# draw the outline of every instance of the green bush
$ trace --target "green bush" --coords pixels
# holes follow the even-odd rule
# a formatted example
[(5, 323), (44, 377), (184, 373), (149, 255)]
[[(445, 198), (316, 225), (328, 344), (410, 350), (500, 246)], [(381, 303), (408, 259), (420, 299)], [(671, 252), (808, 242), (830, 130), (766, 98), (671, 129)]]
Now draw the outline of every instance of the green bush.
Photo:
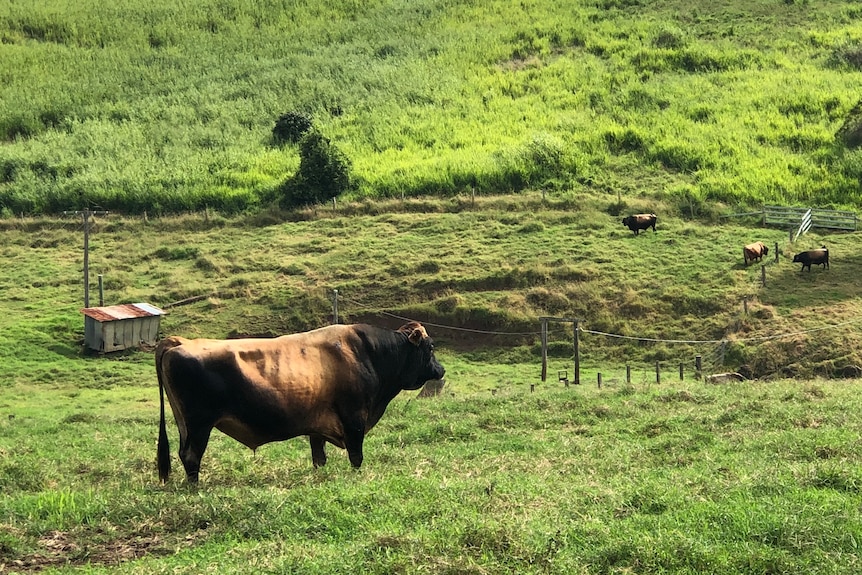
[(298, 143), (304, 135), (312, 129), (312, 122), (310, 118), (301, 112), (291, 111), (279, 117), (272, 131), (273, 138), (275, 142), (280, 144), (285, 142)]
[(282, 186), (281, 206), (287, 208), (298, 207), (327, 201), (349, 190), (351, 186), (352, 163), (330, 140), (318, 132), (312, 130), (300, 140), (300, 164), (298, 172)]

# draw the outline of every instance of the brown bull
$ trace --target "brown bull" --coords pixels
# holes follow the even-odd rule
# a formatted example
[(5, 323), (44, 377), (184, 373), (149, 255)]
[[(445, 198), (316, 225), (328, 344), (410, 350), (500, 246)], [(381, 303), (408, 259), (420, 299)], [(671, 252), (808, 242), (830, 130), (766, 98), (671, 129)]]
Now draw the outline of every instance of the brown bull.
[(822, 248), (810, 250), (796, 254), (793, 259), (793, 263), (802, 263), (801, 271), (804, 271), (807, 266), (810, 273), (811, 271), (811, 264), (820, 265), (825, 269), (829, 269), (829, 251), (824, 244)]
[(645, 230), (652, 227), (653, 231), (656, 231), (657, 216), (654, 214), (634, 214), (626, 217), (622, 219), (622, 224), (626, 226), (636, 235), (638, 235), (640, 230)]
[(747, 245), (743, 247), (744, 263), (746, 266), (750, 263), (756, 260), (760, 261), (764, 256), (768, 255), (768, 247), (763, 242), (760, 241)]
[(160, 425), (158, 447), (159, 478), (165, 483), (170, 473), (169, 445), (166, 432), (164, 395), (166, 391), (179, 431), (179, 455), (190, 483), (198, 480), (201, 461), (213, 427), (252, 449), (264, 444), (303, 435), (309, 436), (313, 465), (317, 467), (326, 464), (325, 441), (347, 450), (351, 464), (358, 469), (363, 461), (363, 442), (366, 434), (380, 419), (391, 400), (402, 390), (417, 390), (428, 380), (442, 378), (445, 370), (434, 357), (432, 341), (421, 324), (411, 321), (395, 331), (362, 324), (330, 326), (307, 332), (266, 339), (239, 339), (229, 340), (166, 338), (156, 347), (155, 358), (160, 391)]

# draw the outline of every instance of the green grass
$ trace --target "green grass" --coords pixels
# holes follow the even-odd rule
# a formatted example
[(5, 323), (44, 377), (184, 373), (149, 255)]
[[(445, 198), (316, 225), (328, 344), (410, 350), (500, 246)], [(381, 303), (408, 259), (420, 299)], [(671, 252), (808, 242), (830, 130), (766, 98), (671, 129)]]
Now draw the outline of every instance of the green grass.
[(198, 572), (214, 568), (245, 573), (296, 571), (313, 573), (392, 572), (560, 573), (653, 572), (692, 573), (853, 573), (858, 567), (860, 464), (859, 384), (818, 381), (716, 386), (675, 381), (657, 386), (569, 387), (541, 384), (533, 394), (521, 380), (492, 395), (456, 378), (442, 398), (431, 400), (398, 398), (366, 443), (367, 461), (357, 473), (340, 451), (323, 469), (312, 469), (306, 441), (298, 439), (266, 446), (255, 454), (217, 433), (205, 458), (201, 487), (190, 489), (176, 473), (166, 487), (158, 487), (153, 463), (157, 400), (152, 382), (127, 381), (109, 390), (77, 390), (73, 383), (30, 389), (2, 401), (3, 497), (0, 501), (0, 557), (10, 568), (49, 565), (53, 572)]
[(108, 10), (98, 2), (77, 2), (74, 9), (56, 0), (33, 6), (0, 6), (0, 209), (4, 215), (51, 213), (93, 205), (130, 213), (179, 213), (211, 206), (225, 213), (255, 211), (269, 204), (299, 165), (297, 148), (272, 146), (271, 130), (281, 113), (301, 111), (353, 162), (356, 188), (347, 199), (462, 194), (474, 189), (493, 194), (533, 189), (582, 191), (664, 199), (673, 205), (790, 203), (858, 207), (859, 153), (839, 145), (834, 138), (856, 103), (862, 33), (858, 6), (849, 0), (771, 2), (767, 4), (615, 1), (427, 2), (419, 6), (404, 0), (342, 3), (212, 0), (185, 7), (161, 0), (144, 3), (128, 0)]
[[(161, 487), (154, 467), (159, 404), (152, 355), (147, 349), (100, 356), (82, 352), (82, 226), (76, 218), (15, 219), (2, 221), (0, 294), (0, 563), (6, 570), (58, 573), (196, 573), (213, 570), (246, 573), (818, 573), (847, 574), (858, 572), (860, 531), (860, 379), (834, 379), (859, 362), (858, 235), (814, 233), (789, 246), (786, 231), (748, 226), (741, 220), (690, 220), (667, 213), (660, 203), (617, 204), (600, 195), (529, 193), (511, 196), (348, 203), (290, 214), (266, 213), (240, 218), (200, 213), (174, 218), (99, 216), (90, 235), (91, 279), (103, 274), (106, 304), (144, 301), (168, 308), (161, 332), (189, 336), (272, 335), (330, 323), (332, 289), (339, 289), (341, 320), (396, 325), (406, 316), (426, 322), (447, 372), (445, 394), (433, 400), (400, 395), (367, 439), (363, 468), (354, 472), (343, 452), (330, 447), (330, 464), (314, 471), (306, 439), (264, 445), (255, 454), (220, 433), (213, 434), (198, 487), (187, 487), (174, 454), (175, 474)], [(578, 317), (583, 329), (656, 339), (721, 340), (727, 343), (691, 344), (611, 339), (588, 332), (581, 333), (582, 385), (563, 387), (556, 372), (573, 369), (571, 326), (552, 328), (547, 382), (540, 382), (539, 316)], [(760, 286), (760, 266), (742, 266), (741, 246), (757, 238), (780, 246), (779, 262), (767, 257), (767, 286)], [(706, 373), (749, 368), (759, 380), (714, 386), (694, 379), (693, 357), (702, 354)], [(826, 242), (831, 247), (832, 268), (801, 273), (791, 253)], [(620, 224), (619, 213), (644, 209), (659, 212), (658, 231), (635, 236)], [(750, 296), (749, 315), (742, 314), (742, 296)], [(172, 424), (169, 433), (174, 453), (179, 442)], [(655, 379), (655, 361), (662, 365), (661, 384)]]

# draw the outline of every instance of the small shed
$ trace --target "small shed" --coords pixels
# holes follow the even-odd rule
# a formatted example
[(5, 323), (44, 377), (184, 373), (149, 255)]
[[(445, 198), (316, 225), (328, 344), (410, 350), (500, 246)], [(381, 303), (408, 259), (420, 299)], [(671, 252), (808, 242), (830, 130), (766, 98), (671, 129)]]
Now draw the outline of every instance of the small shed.
[(138, 347), (142, 344), (154, 345), (158, 340), (160, 317), (166, 313), (162, 310), (146, 303), (135, 303), (110, 306), (85, 308), (81, 310), (85, 317), (85, 343), (89, 348), (101, 352), (109, 352)]

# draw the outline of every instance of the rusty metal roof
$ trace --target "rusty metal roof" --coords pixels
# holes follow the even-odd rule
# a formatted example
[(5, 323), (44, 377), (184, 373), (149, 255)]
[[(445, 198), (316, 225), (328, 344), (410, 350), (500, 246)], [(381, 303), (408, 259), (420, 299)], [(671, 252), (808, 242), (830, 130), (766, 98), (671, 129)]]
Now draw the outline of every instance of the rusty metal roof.
[(137, 303), (133, 304), (125, 304), (110, 306), (85, 308), (81, 310), (83, 314), (96, 320), (102, 322), (125, 319), (129, 319), (165, 315), (164, 311), (149, 304), (145, 303)]

